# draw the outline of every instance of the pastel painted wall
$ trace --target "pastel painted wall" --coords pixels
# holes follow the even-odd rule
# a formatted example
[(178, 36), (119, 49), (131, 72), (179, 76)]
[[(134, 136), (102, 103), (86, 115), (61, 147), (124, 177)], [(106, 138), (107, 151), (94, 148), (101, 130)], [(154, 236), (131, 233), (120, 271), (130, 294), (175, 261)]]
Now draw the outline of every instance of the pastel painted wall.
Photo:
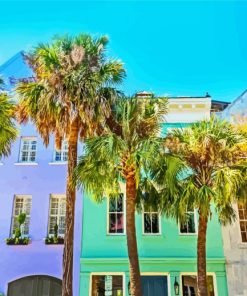
[[(90, 277), (92, 273), (117, 272), (121, 272), (125, 275), (126, 290), (129, 279), (127, 247), (126, 235), (107, 235), (107, 202), (105, 201), (101, 204), (97, 204), (86, 196), (84, 200), (83, 213), (84, 220), (81, 259), (81, 273), (80, 296), (89, 295)], [(197, 235), (180, 235), (178, 226), (175, 221), (164, 217), (161, 218), (161, 235), (143, 235), (142, 214), (136, 214), (136, 227), (138, 242), (138, 248), (141, 272), (144, 273), (169, 274), (170, 286), (173, 287), (175, 277), (180, 278), (181, 273), (196, 273), (196, 247)], [(217, 296), (228, 296), (225, 269), (225, 262), (222, 242), (221, 227), (217, 220), (217, 216), (213, 215), (213, 219), (209, 222), (207, 240), (207, 270), (215, 275), (215, 282), (218, 292)], [(171, 288), (169, 295), (173, 295), (173, 288)]]
[[(80, 282), (80, 296), (90, 295), (91, 278), (93, 274), (100, 274), (111, 273), (123, 275), (124, 281), (124, 296), (128, 294), (129, 271), (128, 264), (127, 243), (125, 234), (113, 235), (107, 235), (107, 201), (97, 205), (89, 196), (85, 196), (83, 210), (83, 233), (81, 257)], [(181, 274), (196, 273), (196, 256), (197, 234), (183, 235), (179, 234), (179, 229), (177, 224), (174, 220), (161, 217), (161, 235), (143, 235), (143, 221), (142, 214), (136, 214), (136, 228), (141, 274), (166, 275), (168, 278), (168, 296), (174, 296), (174, 286), (175, 277), (180, 283), (181, 289)], [(165, 135), (169, 129), (178, 128), (183, 128), (196, 121), (207, 118), (210, 118), (211, 98), (206, 97), (204, 98), (181, 98), (172, 99), (172, 107), (169, 108), (169, 112), (166, 116), (166, 122), (162, 127), (161, 137)], [(225, 267), (221, 228), (216, 215), (214, 215), (208, 226), (207, 243), (207, 271), (214, 276), (215, 296), (228, 296)], [(199, 110), (194, 111), (196, 103), (200, 106)], [(180, 105), (184, 105), (181, 107), (176, 107)]]
[[(50, 194), (65, 194), (66, 190), (66, 173), (67, 169), (66, 164), (56, 164), (52, 163), (54, 154), (54, 139), (51, 138), (50, 145), (46, 148), (34, 127), (30, 124), (20, 127), (19, 137), (12, 146), (11, 154), (8, 158), (0, 159), (0, 293), (7, 295), (7, 287), (9, 282), (30, 275), (49, 275), (61, 279), (62, 277), (62, 260), (63, 246), (59, 246), (45, 245), (44, 239), (47, 235), (48, 229), (49, 202)], [(4, 240), (10, 236), (11, 221), (13, 208), (14, 194), (27, 194), (32, 195), (32, 203), (29, 235), (32, 241), (28, 246), (7, 246)], [(16, 79), (28, 77), (32, 77), (32, 72), (24, 62), (20, 52), (0, 67), (0, 75), (4, 76), (6, 88), (11, 91), (14, 86), (10, 82), (12, 76)], [(80, 260), (82, 209), (82, 193), (78, 192), (77, 196), (76, 209), (74, 252), (74, 295), (79, 295), (79, 278)], [(23, 165), (18, 164), (20, 145), (20, 136), (37, 136), (37, 165)]]
[[(48, 228), (49, 200), (51, 193), (60, 194), (65, 194), (66, 190), (65, 184), (66, 178), (66, 165), (51, 164), (53, 160), (54, 148), (54, 140), (52, 139), (48, 148), (46, 148), (32, 125), (22, 126), (20, 134), (23, 136), (38, 136), (37, 155), (37, 165), (20, 165), (18, 161), (20, 145), (20, 136), (13, 145), (10, 157), (2, 159), (0, 167), (0, 267), (0, 292), (7, 293), (7, 284), (11, 281), (29, 275), (48, 275), (61, 278), (62, 274), (62, 260), (63, 246), (49, 246), (44, 244), (44, 239), (47, 235)], [(5, 239), (10, 236), (11, 219), (13, 208), (14, 194), (28, 194), (32, 195), (32, 204), (29, 234), (32, 240), (31, 244), (27, 246), (6, 246)], [(76, 209), (75, 242), (75, 261), (74, 284), (75, 296), (78, 292), (78, 281), (81, 235), (81, 222), (82, 193), (78, 194)]]
[[(239, 217), (237, 204), (234, 204), (234, 208), (237, 215), (237, 219), (231, 225), (223, 226), (222, 229), (223, 235), (224, 251), (226, 259), (226, 263), (228, 283), (229, 295), (240, 296), (247, 296), (247, 243), (243, 243), (241, 238)], [(220, 114), (221, 118), (225, 119), (231, 122), (236, 122), (242, 116), (246, 121), (247, 113), (247, 91), (245, 91), (235, 100)]]

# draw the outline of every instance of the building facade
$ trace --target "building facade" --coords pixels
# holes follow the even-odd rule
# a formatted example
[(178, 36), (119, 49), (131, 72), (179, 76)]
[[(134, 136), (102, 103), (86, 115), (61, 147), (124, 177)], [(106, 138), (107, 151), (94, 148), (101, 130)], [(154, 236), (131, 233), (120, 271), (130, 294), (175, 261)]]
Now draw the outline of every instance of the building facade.
[[(228, 284), (229, 295), (240, 296), (247, 296), (247, 208), (240, 204), (235, 204), (234, 207), (236, 214), (236, 221), (231, 225), (227, 225), (222, 228), (223, 234), (224, 252), (225, 252), (227, 272)], [(243, 120), (246, 122), (247, 114), (247, 91), (245, 91), (224, 110), (224, 111), (219, 114), (221, 118), (225, 119), (233, 123)]]
[[(56, 151), (53, 137), (47, 149), (43, 144), (42, 140), (33, 125), (28, 124), (19, 127), (19, 135), (11, 150), (11, 155), (6, 158), (0, 159), (0, 274), (0, 295), (17, 296), (57, 296), (61, 295), (62, 264), (63, 244), (46, 244), (50, 241), (45, 238), (54, 238), (55, 232), (55, 225), (57, 225), (57, 234), (62, 243), (65, 226), (65, 203), (67, 160), (67, 148), (66, 141), (64, 141), (61, 151)], [(19, 53), (0, 67), (0, 75), (4, 77), (6, 88), (11, 92), (16, 82), (25, 79), (32, 79), (31, 71), (24, 62), (22, 54)], [(74, 295), (79, 295), (79, 267), (81, 240), (82, 194), (80, 193), (77, 200), (76, 211), (74, 254)], [(18, 227), (18, 218), (21, 213), (26, 213), (26, 218), (22, 230), (22, 236), (30, 239), (29, 245), (7, 245), (6, 239), (13, 238)]]
[[(162, 217), (159, 213), (146, 211), (141, 214), (136, 213), (136, 228), (143, 292), (143, 296), (151, 296), (196, 295), (196, 269), (197, 219), (197, 212), (193, 210), (188, 213), (190, 218), (187, 224), (179, 225), (173, 220)], [(83, 234), (80, 263), (80, 296), (100, 296), (104, 295), (119, 296), (129, 296), (129, 271), (126, 236), (125, 197), (124, 186), (122, 194), (117, 201), (104, 200), (101, 204), (97, 204), (85, 195), (83, 210)], [(208, 226), (207, 245), (207, 259), (209, 296), (228, 296), (221, 227), (214, 212), (213, 217)], [(164, 126), (163, 134), (170, 128), (183, 127), (201, 119), (210, 118), (211, 98), (207, 96), (198, 98), (182, 97), (169, 99), (169, 109)]]

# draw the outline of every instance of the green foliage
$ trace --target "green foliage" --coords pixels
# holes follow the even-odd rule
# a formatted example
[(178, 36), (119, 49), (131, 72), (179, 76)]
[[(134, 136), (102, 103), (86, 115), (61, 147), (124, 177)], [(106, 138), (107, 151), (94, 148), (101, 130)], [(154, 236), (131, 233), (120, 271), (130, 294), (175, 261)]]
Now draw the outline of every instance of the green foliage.
[(105, 196), (109, 197), (118, 196), (121, 191), (120, 182), (125, 180), (129, 172), (133, 171), (138, 188), (150, 174), (150, 169), (156, 157), (164, 149), (161, 147), (162, 139), (158, 137), (167, 107), (167, 100), (164, 98), (149, 98), (145, 99), (133, 98), (124, 98), (116, 101), (112, 111), (111, 124), (106, 128), (106, 132), (101, 136), (91, 138), (85, 141), (85, 153), (80, 159), (74, 177), (79, 185), (83, 184), (85, 190), (97, 201), (101, 201)]
[[(211, 205), (214, 205), (218, 214), (219, 218), (222, 223), (228, 223), (235, 219), (235, 213), (232, 207), (233, 201), (246, 200), (246, 163), (243, 157), (244, 156), (240, 148), (240, 144), (246, 143), (246, 135), (240, 132), (229, 123), (213, 117), (208, 121), (204, 121), (196, 123), (185, 129), (180, 129), (174, 130), (167, 136), (166, 143), (170, 151), (181, 163), (181, 168), (177, 173), (175, 189), (172, 189), (174, 197), (171, 213), (178, 219), (183, 219), (187, 208), (197, 208), (201, 214), (207, 217), (211, 217)], [(164, 186), (167, 184), (158, 179), (159, 186)]]
[(10, 152), (11, 147), (11, 143), (14, 142), (17, 136), (17, 130), (14, 121), (13, 122), (14, 116), (15, 104), (9, 99), (8, 94), (0, 91), (0, 158), (3, 156), (8, 156)]
[(21, 231), (19, 227), (18, 226), (15, 230), (14, 235), (14, 237), (18, 239), (19, 238), (21, 237)]
[(19, 228), (18, 226), (15, 230), (14, 237), (15, 239), (19, 239), (20, 238), (22, 234), (21, 233), (21, 227), (25, 222), (26, 218), (26, 214), (24, 213), (20, 213), (17, 218), (18, 224), (19, 222)]
[(30, 241), (30, 238), (26, 237), (24, 238), (18, 237), (14, 237), (16, 238), (7, 238), (6, 240), (6, 244), (9, 245), (28, 245)]
[(57, 238), (58, 236), (58, 226), (56, 223), (54, 226), (54, 238)]
[(19, 226), (20, 226), (25, 223), (26, 217), (26, 213), (20, 213), (17, 219), (19, 224)]
[(33, 70), (36, 80), (35, 82), (19, 83), (16, 90), (19, 95), (19, 103), (17, 113), (18, 120), (21, 122), (27, 122), (30, 118), (36, 126), (46, 145), (49, 143), (49, 135), (53, 132), (56, 136), (56, 144), (59, 148), (62, 138), (68, 138), (72, 121), (78, 118), (79, 126), (79, 136), (83, 139), (89, 135), (93, 135), (101, 130), (106, 117), (108, 117), (111, 103), (119, 94), (113, 87), (121, 82), (125, 76), (125, 72), (122, 63), (119, 61), (106, 58), (106, 46), (108, 42), (108, 38), (104, 36), (96, 38), (86, 34), (81, 34), (74, 37), (65, 36), (60, 38), (55, 38), (51, 44), (41, 44), (25, 56), (27, 61)]

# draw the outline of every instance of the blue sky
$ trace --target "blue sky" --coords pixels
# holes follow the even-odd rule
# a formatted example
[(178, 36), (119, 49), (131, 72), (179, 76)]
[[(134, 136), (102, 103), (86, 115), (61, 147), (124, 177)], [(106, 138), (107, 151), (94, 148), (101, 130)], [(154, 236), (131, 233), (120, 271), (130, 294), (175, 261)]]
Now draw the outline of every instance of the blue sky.
[(116, 1), (36, 1), (0, 1), (0, 64), (22, 49), (27, 50), (38, 43), (48, 41), (56, 34), (76, 34), (80, 32), (87, 32), (95, 34), (106, 34), (110, 37), (109, 56), (121, 59), (124, 63), (128, 75), (123, 87), (128, 94), (141, 90), (152, 91), (160, 95), (204, 95), (207, 90), (214, 99), (231, 101), (247, 88), (247, 50), (246, 25), (247, 1)]

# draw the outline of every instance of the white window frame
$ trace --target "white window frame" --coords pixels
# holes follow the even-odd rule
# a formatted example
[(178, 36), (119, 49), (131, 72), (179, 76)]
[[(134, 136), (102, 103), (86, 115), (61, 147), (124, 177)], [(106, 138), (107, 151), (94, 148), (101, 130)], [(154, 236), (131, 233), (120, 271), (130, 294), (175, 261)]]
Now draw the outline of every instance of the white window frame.
[(106, 224), (107, 230), (107, 235), (112, 236), (119, 236), (126, 235), (126, 197), (124, 193), (120, 193), (123, 195), (123, 209), (124, 225), (124, 229), (123, 233), (113, 233), (109, 232), (109, 228), (110, 224), (109, 226), (110, 221), (109, 216), (110, 212), (109, 211), (109, 206), (110, 200), (108, 197), (107, 202), (107, 226)]
[[(51, 221), (51, 217), (57, 216), (57, 222), (58, 224), (59, 217), (63, 216), (66, 217), (66, 195), (64, 194), (50, 194), (49, 199), (49, 208), (48, 225), (48, 230), (47, 228), (48, 237), (52, 237), (55, 235), (51, 233), (50, 234), (50, 229), (51, 229), (50, 225)], [(51, 215), (51, 210), (52, 198), (65, 199), (65, 215), (61, 215), (60, 213), (61, 209), (59, 205), (60, 205), (60, 202), (58, 202), (58, 214), (56, 215)], [(63, 237), (64, 237), (64, 234), (60, 234), (59, 231), (59, 224), (56, 225), (58, 225), (58, 236)], [(65, 226), (66, 228), (66, 225)]]
[[(62, 164), (66, 164), (68, 161), (68, 141), (66, 140), (62, 140), (61, 146), (61, 150), (60, 151), (56, 149), (55, 145), (54, 145), (53, 162), (53, 163)], [(56, 154), (59, 153), (61, 154), (61, 160), (56, 160)], [(65, 160), (63, 159), (66, 152), (67, 154), (67, 160)], [(67, 149), (64, 148), (65, 145), (67, 145)]]
[[(162, 234), (161, 227), (161, 214), (157, 211), (147, 211), (143, 210), (142, 213), (142, 234), (146, 236), (160, 236)], [(144, 217), (145, 214), (157, 214), (158, 216), (158, 222), (159, 232), (155, 233), (149, 233), (145, 232), (145, 228)]]
[[(26, 219), (28, 219), (28, 233), (23, 235), (25, 237), (29, 237), (30, 229), (31, 216), (32, 204), (32, 195), (16, 194), (15, 193), (13, 201), (13, 205), (11, 221), (10, 237), (13, 237), (15, 229), (14, 226), (15, 217), (16, 218), (18, 217), (20, 213), (25, 213), (26, 215)], [(18, 215), (15, 215), (16, 205), (16, 199), (18, 198), (22, 198), (23, 200), (23, 205), (22, 209)], [(30, 206), (29, 204), (30, 209), (30, 213), (28, 215), (26, 210), (27, 208), (27, 199), (30, 199)], [(26, 224), (26, 220), (24, 224)]]
[[(183, 276), (197, 276), (197, 273), (195, 272), (181, 272), (180, 275), (180, 281), (179, 285), (180, 287), (180, 291), (179, 295), (184, 296), (183, 294), (182, 277)], [(219, 296), (217, 286), (217, 281), (215, 272), (207, 272), (207, 276), (211, 276), (213, 277), (213, 281), (215, 296)]]
[(89, 289), (89, 294), (87, 295), (91, 296), (92, 294), (92, 277), (95, 276), (104, 276), (108, 275), (115, 276), (122, 276), (123, 290), (123, 296), (126, 295), (127, 295), (126, 292), (126, 277), (125, 272), (94, 272), (90, 273), (89, 287), (88, 291)]
[[(247, 222), (247, 219), (240, 219), (239, 212), (239, 205), (237, 204), (238, 221), (238, 225), (240, 236), (240, 244), (245, 245), (243, 246), (247, 245), (247, 242), (243, 242), (242, 237), (242, 233), (240, 225), (240, 222), (243, 221)], [(247, 210), (247, 209), (245, 210), (246, 212)], [(247, 230), (246, 231), (247, 233)]]
[(195, 228), (195, 232), (191, 233), (192, 232), (188, 233), (185, 233), (181, 232), (181, 226), (180, 228), (181, 223), (179, 220), (178, 223), (179, 235), (184, 236), (193, 236), (198, 235), (198, 228), (197, 213), (196, 209), (193, 210), (195, 211), (186, 211), (186, 213), (194, 213), (194, 220)]
[[(37, 157), (37, 143), (38, 145), (37, 137), (27, 137), (23, 136), (22, 138), (21, 136), (20, 142), (19, 157), (18, 162), (22, 164), (32, 164), (36, 163)], [(28, 150), (24, 150), (28, 153), (27, 159), (28, 157), (27, 161), (22, 160), (22, 156), (23, 150), (24, 141), (36, 141), (36, 148), (35, 150), (31, 150), (30, 148), (30, 144), (29, 143), (29, 148)], [(30, 159), (30, 153), (32, 152), (35, 151), (35, 158), (32, 162)]]

